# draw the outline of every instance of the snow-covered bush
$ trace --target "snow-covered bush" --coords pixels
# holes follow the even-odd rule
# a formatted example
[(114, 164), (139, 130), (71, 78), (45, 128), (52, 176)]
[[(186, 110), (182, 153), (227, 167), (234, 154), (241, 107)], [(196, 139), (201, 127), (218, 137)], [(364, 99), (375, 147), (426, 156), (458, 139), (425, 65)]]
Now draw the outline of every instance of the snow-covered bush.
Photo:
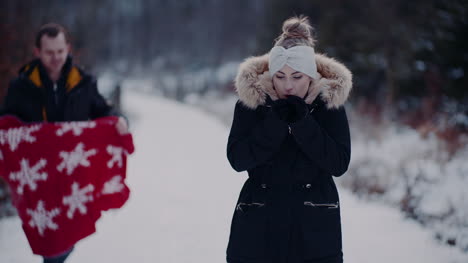
[[(406, 214), (434, 231), (436, 237), (445, 243), (455, 245), (468, 252), (468, 190), (468, 147), (466, 143), (453, 155), (449, 155), (445, 150), (443, 143), (433, 134), (423, 137), (413, 129), (402, 127), (394, 123), (370, 128), (371, 123), (353, 116), (351, 127), (353, 136), (351, 164), (347, 175), (338, 180), (341, 185), (351, 190), (361, 197), (380, 200), (398, 207)], [(372, 129), (374, 133), (370, 135)]]

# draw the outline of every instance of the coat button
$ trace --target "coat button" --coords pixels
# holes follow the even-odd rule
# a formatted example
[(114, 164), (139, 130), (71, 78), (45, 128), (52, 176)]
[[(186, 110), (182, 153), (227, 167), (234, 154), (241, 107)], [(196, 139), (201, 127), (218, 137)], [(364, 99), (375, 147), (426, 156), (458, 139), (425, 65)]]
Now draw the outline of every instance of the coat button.
[(268, 188), (267, 187), (267, 185), (265, 184), (261, 184), (261, 188), (264, 189)]
[(306, 183), (305, 188), (309, 189), (313, 186), (311, 184), (307, 184)]

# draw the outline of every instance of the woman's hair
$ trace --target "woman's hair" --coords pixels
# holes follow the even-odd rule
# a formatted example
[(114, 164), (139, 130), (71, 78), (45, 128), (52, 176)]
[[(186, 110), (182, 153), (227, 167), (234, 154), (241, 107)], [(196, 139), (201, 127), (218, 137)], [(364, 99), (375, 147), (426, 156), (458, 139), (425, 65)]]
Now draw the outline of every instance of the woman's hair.
[(307, 46), (314, 47), (316, 42), (312, 35), (313, 28), (310, 24), (308, 17), (302, 15), (289, 18), (283, 24), (282, 30), (283, 30), (282, 34), (275, 40), (275, 46), (281, 46), (287, 49), (296, 46)]

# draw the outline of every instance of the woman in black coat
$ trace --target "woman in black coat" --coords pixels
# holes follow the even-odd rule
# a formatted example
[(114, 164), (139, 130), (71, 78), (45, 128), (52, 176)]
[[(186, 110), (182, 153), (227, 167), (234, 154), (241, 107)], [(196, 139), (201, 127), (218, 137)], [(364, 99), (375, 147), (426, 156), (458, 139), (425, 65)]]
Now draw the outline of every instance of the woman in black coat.
[(234, 117), (228, 142), (227, 155), (232, 166), (237, 172), (248, 171), (248, 178), (241, 191), (233, 217), (226, 259), (229, 263), (316, 262), (343, 262), (339, 196), (333, 178), (341, 176), (347, 171), (351, 152), (350, 137), (347, 116), (343, 106), (352, 87), (352, 77), (350, 71), (339, 62), (313, 51), (314, 41), (311, 35), (311, 26), (305, 17), (294, 17), (284, 22), (282, 34), (269, 54), (248, 59), (240, 65), (236, 83), (239, 100), (235, 108)]

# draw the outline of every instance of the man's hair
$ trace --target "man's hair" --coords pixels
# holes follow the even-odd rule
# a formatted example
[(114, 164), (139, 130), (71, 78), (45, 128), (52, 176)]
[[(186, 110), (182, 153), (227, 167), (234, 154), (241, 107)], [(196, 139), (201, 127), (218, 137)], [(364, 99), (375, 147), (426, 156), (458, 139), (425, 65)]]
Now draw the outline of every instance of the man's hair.
[(58, 24), (54, 23), (50, 23), (43, 25), (39, 30), (36, 35), (35, 41), (35, 45), (37, 48), (41, 48), (41, 40), (44, 35), (46, 35), (50, 37), (55, 37), (59, 35), (61, 33), (63, 33), (65, 38), (66, 42), (69, 43), (69, 38), (67, 30), (62, 26)]

